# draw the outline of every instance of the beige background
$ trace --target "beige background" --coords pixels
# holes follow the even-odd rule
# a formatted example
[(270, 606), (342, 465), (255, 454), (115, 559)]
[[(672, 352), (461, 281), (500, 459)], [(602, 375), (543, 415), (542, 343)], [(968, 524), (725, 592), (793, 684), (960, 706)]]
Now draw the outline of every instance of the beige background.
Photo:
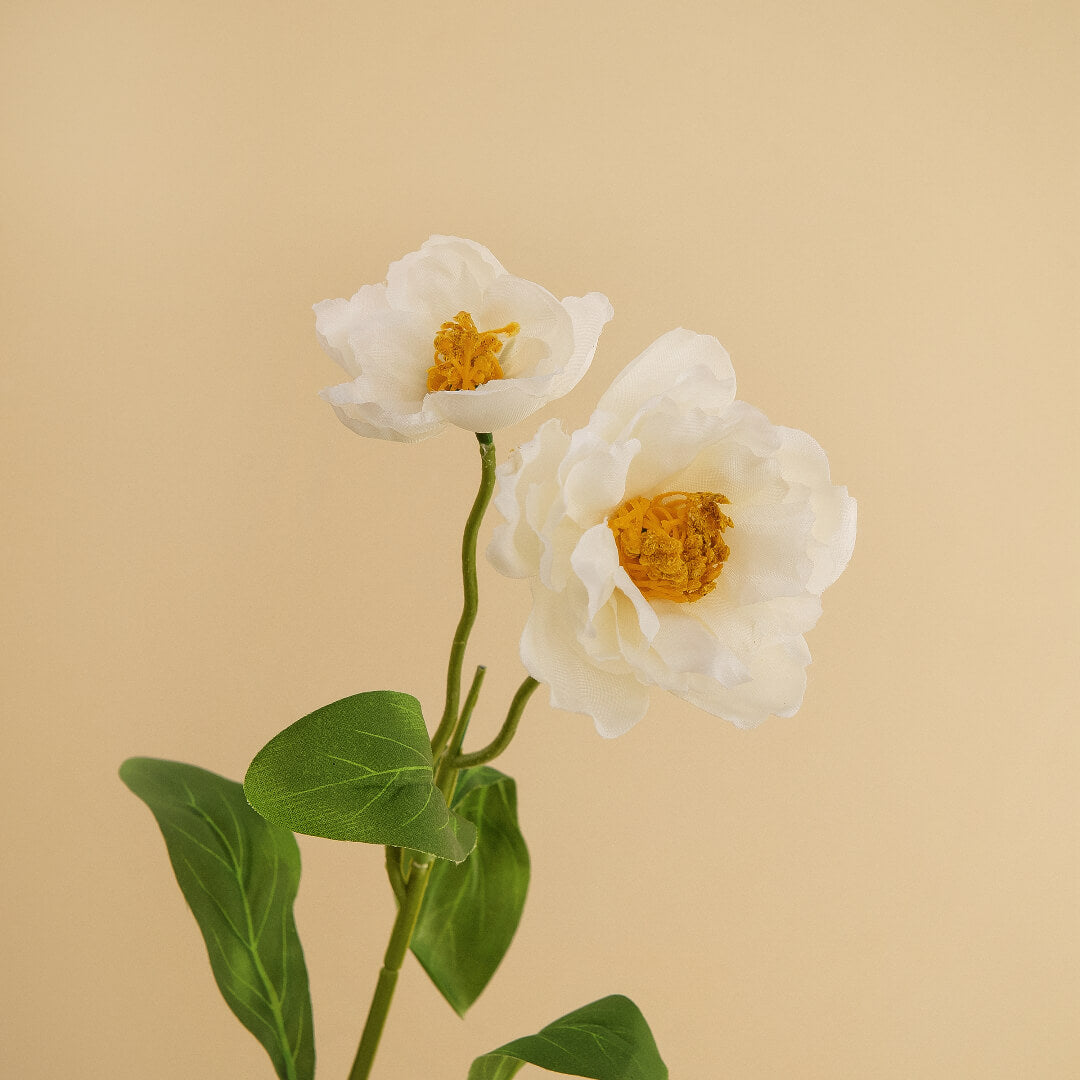
[[(658, 693), (646, 723), (612, 744), (538, 695), (504, 764), (516, 777), (535, 873), (524, 922), (504, 967), (464, 1024), (455, 1018), (410, 958), (376, 1073), (384, 1080), (462, 1080), (472, 1056), (611, 991), (641, 1004), (675, 1078), (1060, 1078), (1080, 1076), (1078, 887), (1076, 205), (1077, 6), (1068, 2), (588, 3), (6, 2), (0, 11), (3, 136), (2, 445), (6, 462), (4, 695), (5, 923), (2, 1074), (20, 1078), (267, 1078), (267, 1059), (221, 1004), (152, 819), (114, 776), (126, 755), (174, 756), (238, 778), (262, 742), (310, 709), (364, 688), (407, 688), (437, 713), (448, 641), (459, 610), (456, 545), (477, 472), (469, 435), (403, 448), (353, 436), (314, 395), (338, 375), (315, 343), (309, 304), (382, 278), (388, 263), (439, 230), (481, 239), (514, 271), (562, 294), (604, 290), (617, 308), (593, 368), (573, 396), (544, 412), (580, 424), (614, 373), (659, 333), (679, 324), (718, 335), (734, 356), (742, 397), (817, 437), (861, 506), (853, 564), (827, 596), (803, 711), (747, 735)], [(297, 911), (312, 979), (321, 1078), (345, 1076), (393, 913), (376, 850), (302, 838), (305, 874)], [(492, 731), (522, 673), (516, 647), (528, 590), (484, 568), (482, 617), (470, 658), (490, 663), (477, 737)], [(529, 422), (498, 439), (504, 450), (533, 432)]]

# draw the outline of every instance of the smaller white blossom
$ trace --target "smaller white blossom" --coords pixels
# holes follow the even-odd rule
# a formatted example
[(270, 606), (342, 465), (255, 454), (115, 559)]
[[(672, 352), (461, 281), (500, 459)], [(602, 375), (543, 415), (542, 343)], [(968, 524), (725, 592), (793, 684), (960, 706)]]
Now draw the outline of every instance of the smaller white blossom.
[(345, 424), (361, 435), (403, 442), (415, 442), (434, 436), (449, 423), (473, 432), (489, 432), (513, 425), (571, 390), (589, 369), (602, 328), (614, 314), (608, 299), (598, 292), (559, 301), (541, 285), (510, 275), (486, 247), (472, 241), (450, 236), (433, 236), (418, 249), (390, 265), (385, 283), (363, 286), (351, 299), (329, 299), (314, 305), (317, 337), (325, 352), (345, 370), (351, 380), (321, 391)]
[(661, 336), (615, 378), (585, 427), (568, 436), (553, 419), (499, 467), (494, 505), (504, 517), (487, 552), (498, 571), (531, 580), (534, 604), (521, 639), (522, 662), (533, 677), (549, 686), (552, 706), (590, 715), (603, 736), (621, 735), (646, 715), (649, 685), (660, 687), (740, 727), (751, 728), (771, 715), (791, 717), (802, 703), (810, 654), (803, 636), (819, 618), (821, 592), (839, 576), (853, 552), (857, 506), (845, 488), (833, 485), (825, 452), (807, 433), (771, 424), (761, 412), (735, 399), (735, 377), (728, 355), (716, 339), (680, 329)]

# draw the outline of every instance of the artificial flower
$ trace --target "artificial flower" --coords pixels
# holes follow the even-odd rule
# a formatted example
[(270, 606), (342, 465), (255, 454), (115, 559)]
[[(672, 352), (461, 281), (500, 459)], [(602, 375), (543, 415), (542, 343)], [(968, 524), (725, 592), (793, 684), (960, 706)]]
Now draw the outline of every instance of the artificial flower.
[(487, 248), (467, 239), (434, 235), (417, 250), (390, 265), (385, 283), (364, 286), (350, 299), (328, 299), (315, 305), (317, 336), (325, 352), (345, 369), (351, 380), (321, 392), (345, 424), (362, 435), (411, 443), (434, 436), (449, 423), (473, 432), (490, 432), (515, 424), (575, 387), (589, 367), (602, 329), (614, 314), (607, 298), (598, 293), (558, 300), (542, 286), (509, 274)]
[(616, 377), (585, 427), (568, 436), (557, 419), (546, 423), (500, 467), (494, 504), (503, 516), (487, 552), (498, 571), (532, 580), (533, 607), (521, 640), (521, 657), (530, 675), (549, 686), (552, 706), (590, 715), (603, 736), (623, 734), (645, 715), (653, 684), (743, 728), (753, 727), (770, 715), (792, 716), (802, 703), (810, 655), (803, 636), (819, 618), (821, 593), (845, 568), (855, 543), (856, 504), (844, 488), (832, 485), (825, 452), (802, 431), (772, 425), (760, 411), (735, 399), (735, 377), (728, 355), (716, 339), (681, 329), (664, 334)]

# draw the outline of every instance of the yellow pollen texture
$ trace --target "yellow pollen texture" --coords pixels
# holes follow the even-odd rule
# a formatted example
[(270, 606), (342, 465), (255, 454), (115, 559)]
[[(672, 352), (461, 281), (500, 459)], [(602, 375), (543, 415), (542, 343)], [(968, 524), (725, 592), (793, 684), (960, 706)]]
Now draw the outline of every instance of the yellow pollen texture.
[(444, 390), (471, 390), (490, 381), (504, 377), (498, 358), (505, 344), (501, 337), (512, 337), (520, 330), (519, 324), (512, 322), (498, 329), (478, 331), (470, 313), (461, 310), (452, 320), (443, 323), (434, 338), (434, 362), (428, 372), (427, 387), (429, 392)]
[(719, 508), (731, 502), (723, 494), (673, 491), (650, 497), (639, 496), (629, 499), (609, 516), (608, 524), (615, 538), (621, 564), (647, 600), (665, 599), (677, 602), (692, 602), (705, 596), (714, 589), (730, 551), (722, 536), (724, 530), (733, 527), (733, 521)]

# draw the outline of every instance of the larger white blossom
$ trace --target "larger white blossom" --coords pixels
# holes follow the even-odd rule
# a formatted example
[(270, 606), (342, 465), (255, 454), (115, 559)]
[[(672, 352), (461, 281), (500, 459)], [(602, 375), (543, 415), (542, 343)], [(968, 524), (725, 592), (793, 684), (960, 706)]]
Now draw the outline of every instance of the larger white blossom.
[(832, 485), (826, 455), (809, 434), (771, 424), (761, 412), (735, 398), (735, 377), (728, 355), (716, 339), (679, 329), (660, 337), (615, 379), (585, 427), (567, 436), (558, 420), (549, 421), (499, 469), (495, 504), (507, 522), (497, 528), (488, 555), (501, 573), (531, 579), (534, 605), (521, 640), (521, 658), (531, 675), (549, 686), (552, 706), (591, 715), (601, 735), (616, 736), (631, 728), (647, 711), (650, 685), (657, 685), (740, 727), (751, 728), (770, 715), (791, 716), (802, 702), (810, 656), (803, 635), (819, 619), (821, 593), (844, 570), (853, 549), (857, 506), (844, 488)]
[(350, 299), (328, 299), (315, 305), (317, 337), (325, 351), (345, 370), (351, 380), (322, 391), (346, 426), (363, 435), (403, 442), (417, 442), (440, 432), (449, 423), (474, 432), (489, 432), (515, 424), (574, 387), (590, 366), (601, 330), (613, 313), (608, 299), (599, 292), (558, 300), (542, 286), (509, 274), (488, 249), (472, 241), (450, 236), (433, 236), (418, 249), (390, 265), (385, 283), (364, 286)]

